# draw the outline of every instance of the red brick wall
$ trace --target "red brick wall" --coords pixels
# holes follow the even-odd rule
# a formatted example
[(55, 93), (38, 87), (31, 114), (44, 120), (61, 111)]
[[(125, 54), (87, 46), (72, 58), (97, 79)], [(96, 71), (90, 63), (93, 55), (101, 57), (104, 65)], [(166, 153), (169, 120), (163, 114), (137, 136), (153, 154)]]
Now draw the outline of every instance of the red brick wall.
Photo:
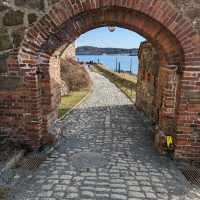
[(19, 128), (19, 125), (21, 125), (21, 130), (24, 134), (24, 112), (22, 92), (21, 91), (11, 92), (5, 91), (7, 92), (0, 92), (1, 97), (0, 100), (0, 132), (3, 134), (7, 134), (11, 136), (11, 137), (15, 137), (16, 135), (16, 131), (14, 130)]

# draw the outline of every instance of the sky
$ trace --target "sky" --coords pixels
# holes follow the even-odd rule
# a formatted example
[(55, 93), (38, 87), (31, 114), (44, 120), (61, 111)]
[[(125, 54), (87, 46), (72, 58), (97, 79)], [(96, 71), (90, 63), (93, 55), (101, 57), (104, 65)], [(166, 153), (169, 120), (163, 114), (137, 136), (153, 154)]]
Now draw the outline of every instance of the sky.
[(81, 35), (76, 41), (76, 43), (75, 41), (76, 47), (83, 46), (90, 46), (101, 47), (106, 48), (104, 47), (123, 48), (138, 48), (141, 42), (145, 40), (143, 37), (136, 33), (127, 29), (117, 27), (115, 31), (110, 33), (107, 27), (102, 27), (100, 28), (94, 29)]

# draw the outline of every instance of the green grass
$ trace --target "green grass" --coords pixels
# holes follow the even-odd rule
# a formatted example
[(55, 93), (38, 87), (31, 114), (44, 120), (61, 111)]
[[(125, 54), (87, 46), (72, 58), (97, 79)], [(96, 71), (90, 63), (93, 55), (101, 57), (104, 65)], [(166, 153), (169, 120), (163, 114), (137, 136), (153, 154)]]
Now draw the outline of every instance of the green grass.
[(137, 76), (135, 75), (131, 75), (127, 73), (119, 73), (113, 72), (107, 69), (102, 65), (94, 65), (93, 71), (98, 73), (106, 77), (107, 78), (117, 86), (131, 101), (135, 102), (136, 98), (136, 94)]
[(0, 200), (6, 200), (8, 195), (9, 189), (2, 187), (0, 187)]
[(83, 90), (71, 92), (67, 95), (62, 97), (61, 100), (61, 102), (59, 106), (59, 118), (62, 117), (68, 112), (77, 104), (89, 93), (89, 89), (81, 89)]

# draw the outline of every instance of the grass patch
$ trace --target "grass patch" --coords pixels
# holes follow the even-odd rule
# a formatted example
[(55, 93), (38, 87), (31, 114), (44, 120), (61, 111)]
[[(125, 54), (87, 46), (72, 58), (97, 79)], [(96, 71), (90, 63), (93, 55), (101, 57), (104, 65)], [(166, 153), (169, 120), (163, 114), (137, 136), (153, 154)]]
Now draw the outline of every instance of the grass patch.
[(128, 80), (129, 81), (133, 81), (131, 82), (137, 83), (137, 75), (133, 75), (126, 73), (119, 73), (115, 72), (115, 74), (116, 74), (122, 78)]
[(0, 200), (6, 200), (8, 196), (9, 189), (8, 188), (0, 187)]
[(64, 96), (61, 98), (61, 102), (59, 106), (59, 118), (62, 117), (68, 112), (77, 104), (89, 93), (89, 89), (83, 89), (79, 91), (74, 91), (69, 93), (68, 95)]
[(137, 75), (131, 75), (127, 73), (121, 73), (113, 72), (104, 67), (103, 65), (95, 64), (93, 70), (93, 71), (98, 73), (106, 77), (107, 78), (117, 86), (132, 102), (135, 102), (136, 98), (136, 91), (137, 79)]

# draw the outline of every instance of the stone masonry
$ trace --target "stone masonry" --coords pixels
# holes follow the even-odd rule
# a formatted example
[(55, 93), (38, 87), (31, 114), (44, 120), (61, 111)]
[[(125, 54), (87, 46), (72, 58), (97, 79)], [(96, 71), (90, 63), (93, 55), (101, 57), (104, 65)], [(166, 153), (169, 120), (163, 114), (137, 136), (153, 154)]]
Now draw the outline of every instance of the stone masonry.
[(157, 58), (158, 54), (155, 49), (156, 48), (153, 48), (152, 44), (148, 42), (145, 42), (140, 45), (139, 52), (139, 67), (138, 74), (137, 87), (137, 91), (136, 106), (145, 113), (147, 117), (155, 123), (159, 123), (159, 116), (160, 108), (159, 103), (160, 99), (156, 97), (160, 97), (162, 96), (157, 94), (158, 90), (159, 63)]
[[(163, 103), (163, 99), (166, 98), (171, 101), (169, 105), (174, 105), (176, 100), (174, 96), (173, 96), (176, 92), (177, 88), (177, 84), (179, 77), (178, 73), (176, 73), (176, 68), (171, 67), (171, 69), (161, 66), (159, 66), (159, 62), (158, 57), (159, 55), (156, 50), (150, 42), (144, 42), (140, 45), (139, 52), (139, 66), (137, 88), (137, 92), (136, 105), (139, 110), (143, 111), (148, 118), (152, 121), (155, 126), (159, 126), (160, 133), (166, 135), (170, 135), (175, 138), (176, 137), (175, 133), (176, 131), (174, 115), (170, 112), (168, 112), (168, 105)], [(166, 97), (165, 90), (165, 86), (171, 87), (172, 91), (172, 95), (170, 97)], [(175, 105), (174, 107), (171, 109), (175, 109)], [(169, 79), (170, 77), (170, 83)]]
[(196, 0), (75, 0), (1, 0), (0, 5), (0, 100), (0, 132), (28, 147), (34, 149), (38, 148), (44, 142), (43, 138), (48, 135), (49, 130), (52, 124), (57, 118), (57, 113), (58, 103), (60, 99), (59, 68), (59, 59), (60, 53), (78, 37), (83, 33), (99, 26), (111, 25), (118, 25), (137, 32), (147, 38), (153, 45), (158, 53), (159, 69), (159, 78), (165, 79), (159, 86), (159, 90), (163, 92), (161, 102), (162, 108), (159, 114), (159, 124), (161, 128), (169, 127), (169, 124), (173, 124), (172, 131), (175, 137), (175, 157), (193, 160), (200, 159), (200, 93), (200, 54), (199, 15), (200, 2)]

